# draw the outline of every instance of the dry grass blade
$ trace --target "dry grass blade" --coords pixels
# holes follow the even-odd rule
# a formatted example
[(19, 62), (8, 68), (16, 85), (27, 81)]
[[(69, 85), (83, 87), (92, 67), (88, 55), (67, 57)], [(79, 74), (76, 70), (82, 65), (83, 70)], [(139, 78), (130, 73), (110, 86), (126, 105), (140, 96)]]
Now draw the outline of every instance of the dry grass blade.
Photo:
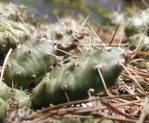
[[(143, 77), (145, 80), (145, 78), (149, 78), (149, 73), (146, 71), (145, 70), (134, 67), (131, 65), (128, 66), (131, 68), (132, 68), (132, 70), (138, 74), (138, 75)], [(132, 74), (133, 74), (133, 73), (132, 72)]]
[(122, 42), (124, 34), (125, 27), (125, 23), (121, 25), (123, 26), (121, 28), (123, 29), (120, 30), (121, 34), (120, 39), (118, 46), (119, 47), (121, 47)]
[(91, 11), (81, 24), (81, 29), (84, 27), (87, 22), (87, 21), (91, 15), (92, 13)]
[(134, 81), (140, 88), (144, 93), (144, 90), (140, 85), (139, 83), (135, 78), (125, 66), (126, 65), (121, 64), (122, 66), (130, 76)]
[(95, 35), (99, 40), (99, 41), (102, 45), (104, 49), (106, 48), (105, 44), (103, 42), (100, 37), (99, 37), (95, 31), (91, 26), (91, 25), (88, 24), (88, 25)]
[(121, 115), (131, 119), (137, 119), (133, 117), (125, 113), (124, 113), (117, 109), (107, 101), (105, 100), (101, 100), (101, 103), (113, 111)]
[(140, 39), (138, 44), (137, 45), (136, 49), (133, 50), (133, 52), (141, 50), (140, 49), (140, 47), (143, 39), (145, 35), (145, 33), (144, 33), (138, 38)]
[[(102, 106), (88, 107), (73, 107), (63, 108), (63, 107), (75, 105), (89, 102), (96, 101), (104, 99), (111, 99), (120, 98), (129, 97), (142, 96), (140, 97), (149, 95), (148, 93), (144, 94), (138, 94), (134, 95), (130, 94), (126, 95), (122, 95), (110, 97), (109, 96), (105, 97), (99, 97), (90, 99), (82, 100), (71, 102), (66, 103), (57, 105), (52, 107), (50, 107), (43, 109), (38, 112), (36, 112), (25, 118), (28, 119), (32, 119), (43, 116), (46, 114), (48, 115), (47, 117), (60, 114), (65, 114), (66, 112), (66, 114), (71, 112), (72, 113), (81, 113), (90, 112), (94, 111), (107, 109), (107, 107), (106, 106)], [(112, 106), (117, 107), (121, 107), (127, 105), (131, 105), (133, 104), (142, 102), (144, 100), (136, 100), (132, 101), (123, 103), (117, 103), (111, 104)]]
[(56, 48), (56, 50), (60, 51), (69, 55), (75, 57), (79, 57), (77, 56), (72, 54), (66, 51)]
[(7, 62), (12, 51), (12, 49), (10, 49), (7, 54), (4, 61), (2, 69), (0, 78), (0, 82), (2, 82), (3, 78), (4, 71), (7, 64)]
[(147, 0), (141, 0), (145, 7), (148, 8), (149, 6), (149, 4), (145, 1)]
[(110, 47), (111, 45), (112, 44), (117, 32), (121, 24), (121, 21), (116, 28), (116, 30), (115, 31), (109, 44)]
[(100, 68), (97, 68), (98, 72), (103, 84), (106, 91), (108, 94), (108, 91), (105, 81), (101, 72)]
[[(64, 117), (64, 116), (69, 114), (83, 116), (80, 114), (84, 113), (82, 114), (87, 113), (91, 113), (95, 111), (98, 111), (108, 109), (108, 107), (106, 106), (97, 106), (93, 107), (75, 107), (61, 108), (54, 110), (48, 111), (43, 113), (39, 112), (37, 112), (35, 116), (35, 113), (34, 116), (32, 115), (29, 116), (24, 119), (29, 120), (33, 120), (33, 122), (42, 122), (40, 121), (44, 120), (48, 118), (51, 118), (55, 116), (57, 116)], [(128, 103), (119, 103), (111, 104), (111, 106), (116, 108), (121, 107), (128, 105), (134, 105), (134, 103), (139, 103), (144, 101), (142, 100), (134, 100), (136, 101), (132, 101)], [(97, 118), (99, 118), (103, 117), (104, 119), (104, 117), (105, 116), (100, 116), (101, 114), (98, 114), (100, 117)], [(113, 119), (118, 117), (112, 117), (108, 119), (114, 118)]]
[(144, 55), (149, 55), (149, 51), (133, 51), (133, 54), (137, 54)]

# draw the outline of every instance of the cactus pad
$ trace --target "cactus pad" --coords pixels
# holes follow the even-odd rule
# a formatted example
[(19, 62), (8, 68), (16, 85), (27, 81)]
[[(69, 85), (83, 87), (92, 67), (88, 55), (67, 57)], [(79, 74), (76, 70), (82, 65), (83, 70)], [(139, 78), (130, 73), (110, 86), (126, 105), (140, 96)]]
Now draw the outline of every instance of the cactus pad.
[(93, 88), (96, 92), (104, 90), (104, 87), (101, 79), (95, 66), (101, 65), (101, 71), (104, 79), (107, 86), (108, 87), (112, 86), (120, 73), (122, 69), (119, 63), (124, 61), (123, 54), (120, 49), (116, 48), (113, 48), (109, 51), (105, 50), (93, 51), (88, 51), (84, 53), (79, 57), (73, 61), (65, 64), (62, 66), (58, 66), (54, 68), (52, 72), (47, 74), (39, 84), (33, 89), (32, 94), (32, 104), (37, 107), (47, 106), (51, 103), (53, 104), (57, 104), (68, 101), (66, 95), (66, 93), (70, 101), (75, 100), (83, 99), (88, 97), (88, 89)]
[(7, 85), (12, 86), (12, 82), (15, 86), (19, 87), (23, 87), (34, 81), (39, 79), (40, 78), (46, 73), (47, 69), (55, 63), (55, 57), (50, 55), (54, 53), (53, 43), (49, 40), (45, 39), (31, 39), (33, 40), (29, 40), (22, 44), (18, 45), (18, 46), (12, 53), (9, 58), (8, 63), (7, 61), (7, 66), (4, 73), (4, 81), (5, 81)]
[(29, 38), (31, 34), (34, 30), (34, 27), (30, 25), (26, 24), (23, 24), (19, 22), (15, 22), (10, 20), (0, 20), (0, 54), (7, 53), (7, 50), (8, 52), (9, 48), (13, 48), (17, 46), (18, 44), (22, 43), (27, 40), (28, 36)]

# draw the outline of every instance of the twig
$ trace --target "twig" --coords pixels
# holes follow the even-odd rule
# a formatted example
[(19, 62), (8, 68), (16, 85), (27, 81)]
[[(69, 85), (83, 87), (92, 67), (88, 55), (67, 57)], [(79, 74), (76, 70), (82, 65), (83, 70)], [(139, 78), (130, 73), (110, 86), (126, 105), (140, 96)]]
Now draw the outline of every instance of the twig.
[(106, 100), (101, 100), (101, 103), (106, 106), (110, 109), (119, 114), (128, 118), (130, 118), (133, 119), (131, 118), (135, 119), (137, 119), (124, 113), (117, 109)]
[(131, 77), (134, 81), (140, 88), (144, 93), (144, 90), (140, 85), (138, 82), (130, 72), (125, 66), (126, 65), (121, 64), (122, 66)]
[(56, 50), (60, 51), (69, 55), (75, 57), (79, 57), (77, 56), (76, 56), (70, 53), (60, 49), (56, 48)]
[(96, 101), (103, 99), (109, 99), (122, 98), (129, 97), (142, 96), (140, 97), (145, 96), (149, 96), (149, 93), (146, 93), (142, 94), (138, 94), (132, 95), (134, 94), (121, 95), (109, 97), (110, 96), (104, 97), (96, 97), (91, 99), (87, 99), (75, 101), (65, 103), (57, 105), (53, 107), (49, 107), (41, 110), (40, 112), (43, 113), (48, 111), (53, 110), (66, 106), (77, 105), (78, 104), (85, 103), (89, 102)]
[[(91, 25), (88, 24), (88, 25), (95, 35), (99, 40), (99, 41), (103, 46), (105, 50), (106, 47), (105, 44), (103, 42), (100, 37), (99, 37), (95, 31), (91, 26)], [(100, 41), (101, 41), (102, 42), (100, 42)]]
[(120, 26), (121, 22), (120, 22), (116, 28), (116, 29), (113, 36), (112, 37), (111, 41), (110, 41), (109, 45), (110, 47), (112, 43), (118, 30)]
[[(71, 112), (72, 113), (73, 111), (73, 114), (78, 114), (83, 113), (90, 112), (94, 111), (107, 109), (107, 108), (106, 106), (102, 106), (88, 107), (76, 107), (64, 108), (60, 109), (61, 107), (59, 104), (57, 107), (49, 108), (44, 109), (39, 112), (34, 113), (27, 117), (25, 118), (27, 119), (31, 119), (39, 117), (39, 115), (45, 117), (43, 118), (47, 117), (60, 114), (62, 115), (63, 113), (63, 115)], [(117, 107), (125, 106), (126, 105), (132, 105), (132, 104), (141, 102), (144, 100), (137, 100), (133, 101), (124, 103), (120, 103), (112, 104), (112, 106)], [(69, 105), (71, 103), (70, 101)], [(126, 94), (125, 96), (127, 96)], [(45, 115), (46, 114), (48, 115)]]

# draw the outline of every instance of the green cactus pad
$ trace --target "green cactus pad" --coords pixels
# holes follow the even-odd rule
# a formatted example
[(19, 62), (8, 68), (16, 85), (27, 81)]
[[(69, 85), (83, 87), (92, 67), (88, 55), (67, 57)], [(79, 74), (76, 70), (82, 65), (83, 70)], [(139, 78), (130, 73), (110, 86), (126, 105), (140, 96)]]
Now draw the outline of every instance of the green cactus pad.
[(29, 95), (25, 92), (22, 90), (20, 90), (13, 88), (8, 87), (4, 82), (0, 82), (0, 122), (2, 122), (6, 115), (7, 110), (10, 102), (12, 98), (16, 100), (17, 102), (18, 100), (18, 104), (16, 105), (19, 105), (21, 107), (29, 107), (31, 106), (30, 99), (30, 95)]
[(55, 62), (56, 61), (55, 57), (50, 54), (52, 54), (54, 53), (54, 49), (53, 44), (50, 40), (44, 39), (33, 39), (25, 42), (21, 45), (18, 45), (18, 46), (11, 54), (7, 63), (7, 66), (4, 73), (4, 81), (7, 85), (12, 86), (12, 82), (15, 86), (16, 87), (22, 87), (26, 86), (32, 82), (41, 78), (46, 72)]
[(0, 20), (0, 54), (7, 53), (10, 48), (14, 48), (15, 47), (19, 44), (22, 43), (27, 40), (27, 38), (31, 36), (31, 34), (34, 30), (34, 27), (30, 25), (26, 24), (23, 24), (19, 22), (15, 22), (10, 20)]
[(28, 94), (27, 96), (27, 93), (22, 90), (17, 89), (8, 87), (4, 82), (0, 82), (0, 98), (1, 98), (6, 101), (7, 101), (12, 97), (14, 96), (15, 99), (19, 101), (21, 105), (25, 105), (28, 104), (26, 105), (31, 104), (29, 102), (29, 98), (30, 98)]
[(40, 83), (33, 89), (32, 94), (32, 102), (33, 106), (38, 107), (46, 106), (50, 104), (50, 103), (55, 104), (63, 103), (68, 101), (66, 95), (67, 95), (70, 101), (88, 98), (88, 89), (93, 88), (96, 92), (104, 90), (104, 87), (96, 67), (95, 69), (96, 64), (97, 65), (101, 65), (102, 66), (101, 71), (107, 87), (111, 87), (120, 74), (122, 69), (119, 63), (119, 62), (124, 61), (121, 50), (117, 48), (113, 48), (109, 51), (105, 50), (93, 51), (88, 51), (84, 53), (79, 57), (73, 61), (65, 64), (63, 66), (59, 66), (55, 67), (51, 73), (46, 74), (46, 75)]
[(0, 99), (0, 122), (2, 123), (6, 115), (7, 106), (7, 102), (5, 101), (1, 98)]
[(149, 23), (148, 19), (149, 21), (149, 15), (148, 17), (149, 13), (149, 9), (145, 9), (147, 10), (144, 10), (140, 12), (139, 12), (132, 17), (127, 20), (128, 22), (128, 26), (127, 24), (125, 31), (127, 37), (132, 36), (139, 33), (144, 32), (148, 30)]
[[(82, 24), (81, 21), (76, 21), (75, 19), (69, 18), (63, 18), (65, 19), (61, 19), (58, 23), (50, 24), (50, 25), (46, 27), (46, 31), (45, 33), (48, 38), (55, 42), (58, 49), (60, 49), (61, 50), (57, 50), (57, 55), (62, 55), (66, 54), (62, 51), (71, 52), (73, 52), (79, 46), (82, 51), (87, 50), (88, 46), (90, 50), (91, 49), (95, 49), (92, 46), (103, 46), (100, 43), (99, 39), (96, 37), (94, 33), (87, 24), (89, 24), (83, 20)], [(91, 46), (88, 45), (91, 44), (93, 45)]]
[[(65, 19), (60, 21), (60, 22), (53, 24), (49, 25), (49, 27), (47, 27), (47, 31), (46, 34), (49, 39), (53, 40), (56, 44), (57, 48), (65, 51), (69, 51), (75, 49), (77, 47), (78, 43), (78, 42), (80, 39), (79, 34), (81, 30), (80, 29), (79, 30), (80, 26), (78, 22), (74, 20), (71, 20), (68, 18)], [(57, 51), (58, 56), (59, 55), (63, 55), (64, 53), (60, 51)]]

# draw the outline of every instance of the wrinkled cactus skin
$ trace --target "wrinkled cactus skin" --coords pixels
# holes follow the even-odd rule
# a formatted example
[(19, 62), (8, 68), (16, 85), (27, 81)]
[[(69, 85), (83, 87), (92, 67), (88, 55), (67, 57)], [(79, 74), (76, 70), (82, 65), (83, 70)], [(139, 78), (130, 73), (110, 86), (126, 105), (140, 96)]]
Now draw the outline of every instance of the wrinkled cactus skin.
[(3, 120), (6, 116), (6, 114), (9, 104), (9, 102), (12, 98), (18, 101), (18, 105), (21, 107), (30, 107), (30, 95), (29, 95), (25, 92), (21, 90), (13, 88), (8, 87), (4, 82), (0, 82), (0, 122), (3, 122)]
[[(46, 26), (46, 29), (43, 30), (46, 30), (44, 34), (50, 39), (54, 42), (55, 42), (57, 50), (57, 55), (62, 56), (63, 56), (68, 52), (75, 53), (74, 51), (79, 47), (80, 49), (84, 51), (86, 50), (88, 46), (87, 44), (90, 44), (90, 40), (92, 39), (92, 45), (100, 46), (98, 39), (94, 34), (93, 32), (87, 24), (88, 23), (84, 23), (71, 18), (64, 18), (59, 21), (59, 22)], [(66, 52), (62, 52), (65, 51), (67, 51)], [(92, 48), (91, 46), (90, 48)], [(60, 51), (61, 50), (63, 51)]]
[(54, 54), (54, 49), (53, 44), (50, 40), (46, 39), (31, 39), (33, 40), (29, 40), (22, 44), (17, 47), (11, 54), (7, 63), (7, 66), (4, 73), (4, 81), (7, 85), (12, 86), (12, 82), (15, 86), (16, 87), (22, 87), (26, 86), (32, 82), (41, 78), (46, 72), (56, 61), (55, 57), (50, 55), (53, 54)]
[(8, 101), (13, 95), (15, 99), (21, 102), (19, 103), (22, 105), (26, 105), (28, 103), (29, 105), (29, 100), (28, 102), (29, 98), (29, 94), (28, 96), (27, 93), (22, 90), (17, 89), (8, 87), (4, 82), (0, 82), (0, 99), (1, 97), (4, 101)]
[(36, 107), (40, 107), (49, 105), (50, 103), (55, 104), (63, 103), (68, 101), (66, 97), (66, 92), (68, 96), (70, 101), (76, 100), (83, 99), (88, 97), (88, 89), (93, 88), (96, 92), (104, 90), (103, 84), (99, 75), (97, 68), (95, 68), (96, 65), (100, 65), (102, 66), (101, 71), (107, 87), (111, 87), (114, 83), (118, 76), (121, 72), (122, 71), (122, 67), (120, 66), (119, 62), (124, 61), (124, 59), (121, 50), (117, 48), (111, 48), (113, 49), (109, 51), (102, 49), (104, 50), (94, 51), (88, 51), (84, 53), (79, 57), (73, 61), (65, 64), (62, 66), (58, 66), (54, 68), (52, 72), (47, 74), (39, 84), (33, 89), (32, 94), (32, 105)]
[(34, 30), (34, 27), (30, 25), (26, 24), (23, 24), (19, 22), (15, 22), (11, 20), (0, 20), (0, 54), (2, 54), (7, 53), (10, 48), (15, 48), (18, 44), (22, 43), (28, 39), (26, 38), (29, 38), (31, 34)]
[(7, 106), (7, 102), (5, 101), (1, 98), (0, 99), (0, 122), (2, 123), (6, 115)]

